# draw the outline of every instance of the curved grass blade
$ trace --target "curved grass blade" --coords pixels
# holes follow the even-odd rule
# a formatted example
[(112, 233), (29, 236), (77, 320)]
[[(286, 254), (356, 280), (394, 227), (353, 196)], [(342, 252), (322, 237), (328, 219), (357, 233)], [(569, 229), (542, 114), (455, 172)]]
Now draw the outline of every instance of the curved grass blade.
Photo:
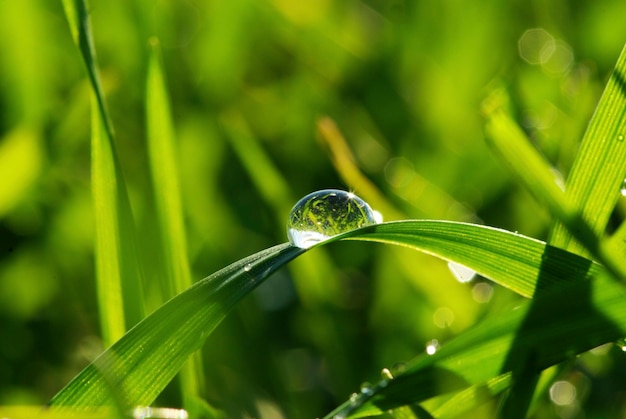
[(53, 406), (89, 407), (120, 404), (128, 409), (138, 405), (150, 405), (179, 370), (188, 357), (201, 346), (206, 338), (233, 307), (240, 300), (272, 273), (304, 251), (289, 244), (284, 244), (270, 248), (238, 261), (202, 280), (170, 300), (138, 324), (80, 373), (49, 402)]
[[(52, 405), (83, 406), (96, 406), (109, 404), (116, 400), (123, 406), (148, 405), (174, 376), (188, 356), (201, 346), (204, 340), (235, 304), (270, 274), (305, 251), (285, 244), (261, 252), (237, 262), (201, 281), (172, 299), (130, 331), (82, 372), (51, 401)], [(411, 247), (467, 266), (526, 296), (532, 296), (536, 289), (552, 289), (566, 278), (575, 285), (590, 283), (583, 280), (599, 273), (601, 267), (581, 257), (547, 246), (542, 242), (502, 230), (470, 224), (439, 221), (403, 221), (366, 227), (337, 236), (321, 244), (343, 239), (368, 240)], [(486, 328), (486, 332), (468, 335), (457, 346), (457, 352), (466, 357), (478, 351), (479, 361), (491, 366), (498, 365), (488, 359), (492, 353), (483, 347), (495, 340), (497, 352), (501, 357), (506, 353), (527, 310), (518, 310), (510, 320), (495, 319), (497, 323)], [(473, 379), (478, 382), (490, 369), (481, 367), (484, 371)], [(399, 384), (405, 380), (402, 376), (392, 381)], [(420, 379), (435, 376), (432, 370)], [(540, 325), (553, 324), (542, 319)], [(470, 370), (480, 364), (470, 363)]]
[(601, 269), (599, 265), (579, 256), (569, 253), (538, 240), (504, 230), (480, 225), (459, 222), (424, 220), (413, 220), (379, 224), (343, 234), (330, 240), (351, 239), (389, 243), (413, 248), (468, 267), (485, 277), (525, 297), (533, 297), (538, 290), (543, 291), (558, 287), (567, 282), (578, 281), (592, 277)]
[(412, 361), (405, 372), (392, 380), (383, 380), (368, 393), (345, 403), (327, 416), (327, 418), (359, 417), (361, 411), (371, 414), (380, 413), (399, 406), (421, 402), (442, 394), (456, 392), (476, 386), (490, 386), (490, 381), (523, 365), (537, 373), (546, 368), (566, 360), (575, 355), (605, 343), (614, 341), (626, 333), (626, 295), (622, 287), (602, 273), (592, 281), (579, 281), (546, 293), (498, 317), (493, 317), (445, 344), (433, 355), (423, 354)]

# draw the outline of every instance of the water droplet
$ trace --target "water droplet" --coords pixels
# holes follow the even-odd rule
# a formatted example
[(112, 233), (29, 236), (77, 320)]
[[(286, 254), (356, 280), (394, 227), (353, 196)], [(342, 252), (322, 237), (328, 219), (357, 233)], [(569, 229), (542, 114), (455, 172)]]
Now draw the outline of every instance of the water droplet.
[(154, 408), (149, 406), (146, 407), (142, 406), (138, 406), (131, 412), (134, 419), (160, 418), (169, 419), (187, 419), (189, 416), (187, 410), (182, 409), (155, 407)]
[(615, 344), (624, 352), (626, 352), (626, 338), (622, 338), (615, 342)]
[(244, 270), (245, 272), (249, 272), (252, 268), (252, 264), (249, 263), (244, 266)]
[(359, 396), (359, 394), (357, 393), (352, 393), (349, 399), (350, 403), (354, 405), (355, 404), (357, 403)]
[(391, 372), (388, 368), (383, 368), (381, 371), (381, 377), (385, 380), (389, 380), (393, 379), (393, 376)]
[(621, 142), (624, 140), (624, 135), (620, 135), (622, 134), (618, 135), (617, 139), (620, 143)]
[(465, 283), (470, 282), (476, 275), (476, 271), (473, 270), (461, 264), (453, 262), (449, 262), (448, 265), (450, 271), (454, 275), (458, 282)]
[(361, 393), (364, 395), (368, 396), (374, 393), (371, 385), (369, 382), (365, 382), (361, 384), (360, 389)]
[(621, 189), (620, 191), (622, 196), (626, 196), (626, 178), (622, 183)]
[(433, 355), (439, 350), (440, 346), (440, 345), (437, 339), (433, 339), (429, 341), (428, 341), (426, 345), (426, 353), (429, 355)]
[(294, 245), (301, 248), (308, 248), (320, 242), (342, 233), (358, 228), (378, 223), (376, 216), (370, 206), (364, 201), (352, 193), (339, 190), (328, 189), (311, 193), (298, 201), (291, 211), (287, 224), (288, 240)]
[(404, 373), (405, 372), (407, 368), (407, 364), (404, 362), (399, 362), (393, 365), (391, 370), (394, 377), (396, 377), (400, 374)]

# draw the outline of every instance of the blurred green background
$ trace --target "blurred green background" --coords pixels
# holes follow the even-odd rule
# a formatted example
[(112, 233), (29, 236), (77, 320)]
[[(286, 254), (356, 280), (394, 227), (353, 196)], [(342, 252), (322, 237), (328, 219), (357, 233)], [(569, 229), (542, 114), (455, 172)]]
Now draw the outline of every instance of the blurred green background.
[[(290, 207), (304, 194), (323, 188), (353, 189), (387, 218), (433, 218), (480, 222), (545, 239), (552, 220), (518, 185), (483, 142), (480, 102), (493, 87), (507, 86), (516, 116), (537, 146), (565, 178), (588, 120), (626, 38), (625, 1), (502, 1), (316, 0), (146, 1), (92, 0), (90, 10), (103, 83), (117, 135), (117, 145), (132, 204), (146, 276), (146, 301), (153, 310), (163, 292), (150, 260), (158, 255), (154, 229), (154, 189), (150, 182), (145, 139), (145, 83), (150, 36), (160, 39), (179, 150), (180, 172), (193, 277), (196, 281), (240, 258), (286, 240), (285, 223)], [(0, 1), (0, 404), (43, 404), (101, 351), (95, 290), (93, 251), (94, 234), (90, 182), (90, 104), (87, 74), (70, 34), (60, 1)], [(378, 380), (380, 370), (413, 358), (435, 339), (442, 343), (514, 301), (515, 296), (478, 278), (468, 284), (458, 283), (444, 262), (407, 250), (364, 243), (339, 243), (313, 251), (272, 277), (230, 315), (203, 347), (207, 400), (233, 417), (308, 418), (325, 414), (359, 388), (361, 382)], [(624, 412), (624, 360), (617, 348), (607, 347), (583, 356), (562, 379), (575, 385), (577, 397), (561, 406), (547, 394), (538, 412), (563, 417)], [(336, 123), (364, 177), (347, 179), (340, 176), (328, 146), (342, 141), (318, 133), (319, 119)], [(157, 402), (162, 405), (180, 405), (180, 398), (173, 384)]]

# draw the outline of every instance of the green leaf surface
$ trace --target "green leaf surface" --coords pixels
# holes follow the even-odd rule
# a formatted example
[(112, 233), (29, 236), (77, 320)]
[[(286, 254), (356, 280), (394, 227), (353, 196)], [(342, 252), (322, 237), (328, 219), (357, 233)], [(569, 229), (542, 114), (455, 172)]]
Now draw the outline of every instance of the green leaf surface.
[[(180, 368), (189, 355), (201, 346), (205, 339), (236, 303), (270, 274), (305, 251), (285, 243), (258, 253), (233, 264), (197, 283), (165, 304), (130, 331), (83, 371), (53, 399), (52, 405), (95, 406), (111, 403), (116, 397), (123, 406), (149, 405)], [(546, 245), (540, 241), (498, 229), (463, 223), (419, 220), (380, 224), (348, 232), (318, 245), (324, 245), (340, 239), (358, 239), (406, 246), (463, 264), (523, 295), (530, 296), (539, 288), (549, 290), (566, 278), (575, 285), (587, 286), (589, 282), (584, 280), (601, 271), (599, 266), (583, 258)], [(470, 362), (472, 368), (476, 368), (476, 361), (491, 365), (475, 375), (470, 370), (462, 379), (475, 382), (497, 376), (499, 362), (487, 361), (491, 355), (503, 357), (514, 338), (527, 307), (504, 322), (505, 317), (495, 318), (496, 323), (477, 334), (468, 334), (462, 344), (456, 345), (455, 355), (477, 360)], [(558, 325), (550, 310), (546, 310), (545, 317), (540, 316), (540, 325)], [(437, 360), (439, 356), (426, 358), (426, 367), (432, 358)], [(573, 298), (566, 300), (572, 304), (579, 301)], [(552, 354), (556, 358), (566, 352)], [(394, 383), (405, 380), (398, 378)]]
[[(626, 46), (617, 61), (616, 67), (610, 77), (597, 107), (585, 133), (580, 148), (566, 184), (566, 194), (569, 204), (577, 208), (595, 233), (599, 236), (603, 234), (610, 216), (620, 195), (620, 190), (626, 176)], [(557, 224), (554, 229), (550, 243), (577, 253), (582, 251), (581, 245), (573, 241), (574, 237), (563, 225)]]
[(423, 220), (414, 220), (385, 223), (350, 232), (331, 239), (349, 238), (395, 244), (409, 247), (467, 266), (483, 276), (525, 297), (531, 297), (539, 290), (545, 291), (571, 281), (578, 281), (592, 277), (600, 270), (600, 265), (593, 263), (586, 259), (545, 244), (541, 241), (504, 230), (485, 226), (458, 222)]
[[(146, 103), (147, 139), (157, 218), (161, 251), (160, 257), (155, 262), (158, 266), (157, 270), (163, 273), (162, 281), (168, 298), (180, 293), (192, 285), (190, 269), (188, 258), (183, 208), (181, 197), (178, 164), (178, 153), (167, 88), (161, 62), (159, 40), (151, 37), (150, 44), (150, 55), (146, 86)], [(180, 376), (182, 394), (187, 410), (191, 411), (194, 404), (190, 399), (201, 395), (204, 384), (202, 360), (200, 356), (192, 356), (182, 368)]]
[(287, 244), (283, 244), (262, 251), (234, 263), (199, 282), (167, 302), (137, 325), (87, 367), (50, 401), (51, 406), (99, 406), (117, 403), (128, 409), (138, 405), (150, 405), (175, 375), (189, 356), (200, 347), (206, 338), (240, 299), (246, 295), (277, 269), (305, 251)]
[(104, 128), (110, 138), (114, 138), (115, 136), (112, 123), (109, 114), (100, 80), (97, 63), (96, 55), (91, 27), (91, 21), (89, 17), (89, 9), (86, 0), (63, 0), (63, 5), (73, 39), (79, 49), (87, 70), (88, 75), (93, 89), (95, 93), (95, 97), (102, 119)]
[(169, 289), (170, 295), (175, 295), (188, 287), (192, 284), (187, 252), (187, 244), (179, 181), (177, 151), (174, 130), (168, 96), (160, 61), (158, 40), (154, 37), (150, 42), (151, 48), (146, 90), (147, 132), (151, 174), (155, 196), (156, 209), (163, 248), (163, 264), (166, 270), (165, 275), (170, 284)]
[(369, 393), (347, 402), (326, 417), (358, 417), (361, 411), (371, 414), (380, 413), (395, 407), (427, 400), (438, 395), (469, 389), (473, 386), (485, 386), (490, 393), (490, 380), (523, 366), (535, 373), (599, 345), (616, 340), (626, 332), (626, 306), (622, 303), (626, 297), (623, 288), (607, 277), (607, 273), (601, 273), (595, 280), (572, 283), (558, 290), (554, 290), (523, 304), (510, 311), (489, 319), (447, 343), (443, 343), (439, 351), (432, 355), (423, 354), (409, 363), (406, 372), (391, 380), (381, 382)]
[(92, 88), (92, 170), (91, 174), (96, 234), (95, 257), (96, 261), (98, 300), (103, 343), (108, 346), (121, 337), (129, 325), (135, 325), (143, 316), (143, 298), (141, 286), (141, 269), (137, 255), (134, 222), (128, 199), (124, 178), (121, 171), (114, 142), (114, 131), (107, 112), (106, 103), (100, 84), (87, 6), (83, 0), (64, 0), (63, 4), (73, 38), (80, 50), (88, 72)]

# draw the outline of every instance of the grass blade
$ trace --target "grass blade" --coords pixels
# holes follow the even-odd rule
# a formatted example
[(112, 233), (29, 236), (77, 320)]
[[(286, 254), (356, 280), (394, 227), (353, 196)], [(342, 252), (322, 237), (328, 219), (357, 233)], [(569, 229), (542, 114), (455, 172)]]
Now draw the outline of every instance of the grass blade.
[[(111, 403), (115, 394), (123, 406), (149, 405), (163, 388), (173, 377), (190, 354), (200, 347), (204, 340), (235, 304), (270, 274), (303, 252), (285, 243), (239, 261), (201, 281), (172, 299), (130, 331), (82, 372), (52, 400), (52, 405), (95, 406)], [(587, 285), (587, 279), (601, 271), (600, 266), (579, 256), (548, 246), (543, 242), (505, 231), (472, 224), (436, 221), (403, 221), (371, 226), (349, 232), (327, 241), (323, 245), (341, 239), (358, 239), (406, 246), (463, 264), (525, 296), (532, 296), (537, 289), (551, 290), (559, 283), (558, 291), (564, 290), (563, 278), (569, 279), (569, 283)], [(504, 357), (527, 310), (517, 310), (509, 320), (496, 319), (493, 325), (484, 327), (486, 331), (467, 335), (456, 350), (469, 357), (478, 351), (479, 359), (497, 369), (500, 364), (485, 360), (495, 343), (498, 356)], [(489, 368), (485, 368), (474, 381), (490, 379)], [(555, 325), (559, 322), (550, 317), (549, 323), (542, 319), (539, 325)], [(546, 302), (546, 316), (554, 315)], [(573, 305), (581, 298), (566, 299)], [(621, 292), (611, 294), (612, 298), (621, 297)], [(601, 328), (606, 333), (598, 335), (603, 339), (608, 332)], [(559, 357), (557, 351), (552, 356)], [(614, 303), (610, 300), (607, 307)]]
[[(610, 216), (620, 195), (620, 190), (626, 176), (626, 46), (620, 56), (582, 140), (582, 144), (567, 181), (566, 188), (566, 195), (570, 204), (577, 208), (595, 233), (599, 235), (603, 234)], [(556, 224), (551, 239), (551, 244), (576, 252), (582, 252), (581, 245), (574, 242), (572, 234), (562, 224)]]
[(80, 50), (88, 72), (92, 87), (92, 184), (96, 233), (96, 256), (97, 284), (102, 339), (105, 346), (109, 346), (123, 335), (128, 325), (135, 325), (143, 316), (143, 298), (141, 286), (141, 269), (138, 261), (134, 231), (134, 223), (126, 190), (125, 182), (120, 168), (114, 143), (114, 133), (107, 109), (99, 78), (89, 16), (86, 4), (83, 0), (64, 0), (63, 4), (73, 38)]
[(538, 290), (545, 291), (561, 285), (565, 282), (587, 279), (593, 276), (600, 270), (600, 266), (584, 258), (547, 245), (541, 241), (503, 230), (485, 226), (458, 222), (422, 220), (412, 220), (381, 224), (350, 232), (337, 237), (380, 242), (406, 246), (467, 266), (483, 276), (525, 297), (533, 297)]
[(78, 375), (50, 401), (51, 406), (82, 406), (89, 407), (115, 404), (116, 399), (127, 409), (138, 405), (149, 405), (176, 374), (189, 356), (200, 347), (206, 338), (240, 299), (246, 295), (272, 273), (305, 250), (285, 244), (265, 250), (234, 263), (199, 282), (167, 302), (137, 325)]
[[(485, 128), (487, 140), (510, 166), (514, 172), (531, 193), (551, 211), (554, 215), (587, 250), (612, 272), (615, 278), (626, 280), (626, 270), (615, 252), (603, 238), (603, 232), (597, 233), (593, 227), (582, 215), (581, 210), (570, 202), (565, 195), (556, 185), (554, 176), (549, 165), (532, 145), (521, 129), (505, 111), (506, 97), (502, 91), (496, 91), (488, 99), (483, 109), (487, 119)], [(620, 193), (618, 188), (615, 194)]]
[[(187, 249), (187, 243), (179, 182), (178, 156), (168, 94), (160, 58), (159, 41), (153, 37), (150, 41), (150, 56), (148, 69), (146, 91), (147, 135), (150, 164), (160, 236), (161, 254), (159, 262), (168, 297), (174, 296), (192, 285)], [(204, 386), (202, 360), (200, 356), (192, 356), (180, 371), (181, 390), (185, 407), (193, 411), (191, 399), (200, 395)]]
[(115, 138), (113, 127), (109, 114), (99, 75), (95, 50), (91, 28), (91, 24), (86, 0), (63, 0), (63, 5), (73, 39), (80, 51), (88, 73), (92, 87), (95, 93), (95, 98), (102, 117), (104, 128), (110, 138)]
[(442, 394), (456, 392), (478, 385), (486, 385), (493, 379), (524, 365), (528, 359), (532, 360), (528, 368), (537, 373), (574, 355), (615, 340), (626, 332), (626, 307), (623, 303), (626, 295), (620, 286), (607, 277), (607, 273), (602, 273), (595, 280), (572, 283), (558, 290), (553, 290), (498, 317), (493, 317), (442, 346), (434, 355), (422, 354), (409, 364), (406, 372), (389, 381), (381, 381), (369, 394), (362, 394), (359, 399), (346, 402), (326, 417), (359, 417), (358, 412), (381, 413), (389, 409), (408, 404), (421, 402)]

